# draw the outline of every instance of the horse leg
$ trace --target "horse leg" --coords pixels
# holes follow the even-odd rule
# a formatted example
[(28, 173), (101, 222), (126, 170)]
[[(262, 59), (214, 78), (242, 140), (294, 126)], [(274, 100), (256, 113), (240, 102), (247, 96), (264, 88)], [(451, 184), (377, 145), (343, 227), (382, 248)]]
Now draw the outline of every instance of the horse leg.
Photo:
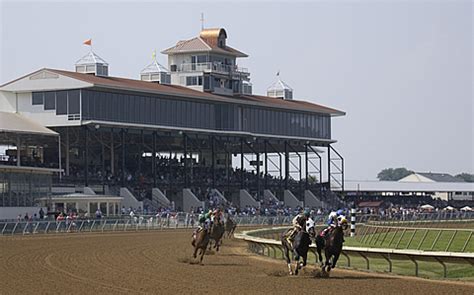
[(201, 247), (201, 251), (200, 264), (202, 264), (203, 259), (206, 249), (206, 247), (202, 248)]
[(293, 274), (293, 273), (291, 265), (291, 261), (289, 255), (289, 249), (286, 244), (283, 244), (284, 248), (284, 253), (286, 260), (290, 276), (291, 275)]
[(332, 268), (335, 268), (336, 266), (336, 264), (339, 258), (340, 254), (341, 253), (336, 253), (333, 258), (332, 264)]
[(195, 247), (194, 249), (193, 258), (196, 259), (197, 257), (197, 255), (198, 247)]

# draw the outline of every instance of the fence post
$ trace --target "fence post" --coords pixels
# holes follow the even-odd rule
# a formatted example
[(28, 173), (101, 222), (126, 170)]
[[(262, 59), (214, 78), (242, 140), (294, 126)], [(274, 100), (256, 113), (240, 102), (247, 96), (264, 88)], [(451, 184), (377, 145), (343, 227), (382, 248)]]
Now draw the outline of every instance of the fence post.
[(398, 249), (398, 247), (400, 243), (401, 242), (404, 235), (406, 231), (406, 228), (404, 228), (402, 232), (402, 236), (401, 234), (400, 238), (397, 243), (395, 247), (395, 249)]
[(438, 257), (434, 257), (435, 259), (436, 260), (442, 265), (443, 269), (443, 277), (446, 278), (447, 276), (447, 267), (445, 263), (440, 259)]
[(390, 256), (390, 254), (387, 254), (387, 257), (385, 254), (381, 254), (382, 257), (388, 262), (389, 266), (389, 272), (392, 272), (392, 262)]
[(350, 267), (351, 265), (351, 261), (349, 255), (347, 254), (343, 251), (343, 252), (340, 253), (342, 254), (346, 257), (347, 261), (347, 267)]
[(415, 264), (415, 276), (418, 277), (419, 269), (417, 261), (412, 256), (408, 256), (411, 261)]
[(406, 247), (406, 249), (409, 249), (410, 245), (413, 240), (415, 236), (417, 231), (419, 230), (415, 228), (415, 229)]
[(439, 239), (442, 232), (442, 230), (439, 230), (438, 234), (433, 242), (432, 247), (431, 245), (430, 251), (433, 251), (435, 245)]
[(352, 208), (351, 211), (351, 231), (350, 236), (353, 237), (355, 236), (356, 222), (356, 208)]
[(461, 252), (464, 252), (467, 246), (468, 245), (471, 238), (473, 234), (473, 232), (471, 231), (469, 236), (466, 241), (465, 244), (464, 244), (462, 249)]
[(358, 252), (360, 256), (364, 258), (366, 262), (367, 271), (368, 270), (370, 270), (370, 265), (368, 257), (363, 254), (362, 252)]
[(453, 241), (458, 231), (456, 229), (455, 231), (448, 243), (447, 248), (446, 246), (445, 252), (447, 252)]
[(429, 231), (430, 230), (426, 229), (424, 234), (417, 248), (415, 249), (418, 250), (421, 248), (421, 247), (423, 243), (426, 238)]

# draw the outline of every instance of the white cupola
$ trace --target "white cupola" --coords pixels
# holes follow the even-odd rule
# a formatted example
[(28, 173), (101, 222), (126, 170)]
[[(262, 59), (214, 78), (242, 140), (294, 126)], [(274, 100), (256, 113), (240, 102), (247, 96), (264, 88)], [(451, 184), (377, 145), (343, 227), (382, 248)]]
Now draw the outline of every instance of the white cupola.
[(76, 62), (75, 67), (75, 71), (79, 73), (92, 74), (99, 76), (108, 76), (109, 71), (108, 70), (108, 63), (103, 59), (96, 54), (92, 50)]
[(279, 74), (280, 73), (277, 74), (278, 80), (271, 85), (267, 90), (267, 96), (272, 97), (291, 100), (292, 98), (293, 100), (293, 90), (290, 86), (280, 79)]

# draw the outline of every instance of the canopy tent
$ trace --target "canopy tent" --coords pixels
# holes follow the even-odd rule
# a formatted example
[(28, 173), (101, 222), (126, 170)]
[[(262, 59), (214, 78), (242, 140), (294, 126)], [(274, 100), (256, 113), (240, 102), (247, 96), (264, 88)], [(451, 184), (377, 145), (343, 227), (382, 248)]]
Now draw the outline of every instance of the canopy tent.
[(419, 208), (423, 209), (428, 210), (432, 210), (435, 208), (431, 205), (427, 204), (423, 205)]
[(464, 207), (459, 210), (464, 211), (473, 211), (473, 209), (471, 207), (467, 206)]
[(449, 211), (453, 211), (456, 209), (454, 207), (448, 206), (446, 207), (442, 210)]

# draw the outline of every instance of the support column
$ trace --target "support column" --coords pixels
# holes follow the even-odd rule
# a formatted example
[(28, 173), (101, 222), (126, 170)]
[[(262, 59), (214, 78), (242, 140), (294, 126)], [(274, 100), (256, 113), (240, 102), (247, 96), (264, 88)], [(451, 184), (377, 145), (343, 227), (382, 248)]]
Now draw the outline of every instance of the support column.
[(257, 187), (257, 198), (260, 199), (260, 166), (260, 153), (257, 151), (256, 155), (257, 167), (256, 171), (257, 175), (256, 183)]
[(114, 132), (112, 128), (110, 136), (111, 134), (110, 141), (111, 139), (110, 146), (110, 152), (111, 170), (111, 174), (115, 176), (115, 160), (114, 156), (115, 152), (114, 141)]
[(70, 147), (69, 132), (69, 128), (66, 127), (66, 134), (65, 151), (65, 169), (66, 169), (65, 173), (68, 177), (70, 174)]
[(305, 144), (305, 189), (308, 190), (309, 188), (309, 176), (308, 159), (308, 144)]
[(84, 137), (85, 135), (84, 144), (84, 170), (85, 172), (84, 185), (87, 186), (89, 185), (88, 180), (88, 127), (86, 126), (84, 126)]
[(183, 133), (183, 139), (184, 157), (184, 187), (187, 188), (188, 188), (188, 169), (187, 152), (187, 138), (186, 134)]
[(212, 178), (212, 188), (216, 188), (216, 181), (215, 164), (215, 140), (214, 136), (211, 136), (211, 160)]
[(240, 185), (241, 189), (244, 189), (244, 139), (242, 138), (240, 138), (241, 142), (241, 171), (240, 175), (241, 181)]
[(58, 139), (58, 165), (59, 171), (58, 176), (59, 174), (59, 180), (63, 179), (62, 178), (62, 160), (61, 147), (62, 149), (61, 142), (61, 137), (59, 134)]
[(21, 145), (20, 136), (21, 135), (17, 134), (17, 144), (16, 142), (17, 148), (17, 162), (16, 164), (18, 167), (21, 166)]
[(327, 156), (328, 166), (327, 171), (328, 169), (328, 190), (331, 191), (331, 158), (330, 154), (331, 148), (330, 150), (330, 145), (328, 145), (327, 152)]
[(264, 175), (264, 189), (268, 189), (268, 183), (267, 179), (268, 171), (268, 162), (267, 145), (267, 140), (265, 140), (264, 143), (264, 162), (265, 166)]
[(102, 163), (101, 167), (102, 179), (102, 184), (103, 194), (105, 194), (105, 188), (107, 176), (106, 178), (105, 158), (105, 145), (103, 137), (103, 133), (102, 132), (100, 137), (101, 139), (101, 155)]
[(289, 155), (288, 144), (286, 140), (284, 144), (285, 160), (285, 189), (288, 189), (289, 178), (290, 174)]
[(153, 131), (152, 136), (152, 165), (153, 183), (153, 187), (155, 188), (157, 187), (156, 178), (157, 175), (156, 170), (156, 131)]
[(125, 133), (124, 129), (121, 129), (121, 141), (122, 157), (121, 162), (122, 162), (121, 166), (122, 174), (121, 181), (122, 187), (125, 187), (125, 182), (126, 178), (125, 171), (125, 152), (126, 154), (125, 147)]

